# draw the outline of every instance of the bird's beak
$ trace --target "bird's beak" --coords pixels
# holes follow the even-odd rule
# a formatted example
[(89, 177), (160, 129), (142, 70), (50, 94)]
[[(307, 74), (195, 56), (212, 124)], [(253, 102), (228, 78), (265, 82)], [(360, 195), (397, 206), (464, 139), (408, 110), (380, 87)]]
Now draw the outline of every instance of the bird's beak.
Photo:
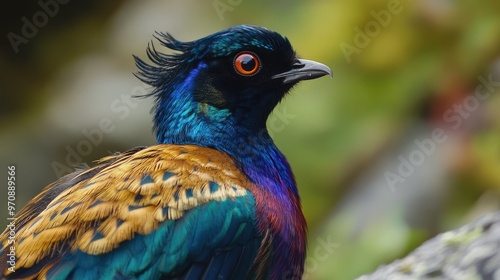
[(297, 59), (293, 65), (291, 70), (272, 76), (272, 79), (279, 79), (283, 78), (283, 84), (287, 84), (297, 82), (304, 80), (308, 80), (318, 78), (327, 75), (333, 76), (331, 69), (327, 66), (321, 63), (309, 60), (303, 59)]

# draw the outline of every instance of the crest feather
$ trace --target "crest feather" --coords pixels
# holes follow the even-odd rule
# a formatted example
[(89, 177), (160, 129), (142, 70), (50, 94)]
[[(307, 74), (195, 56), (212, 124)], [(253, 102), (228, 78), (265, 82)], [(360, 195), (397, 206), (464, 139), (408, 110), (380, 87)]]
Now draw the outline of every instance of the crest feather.
[(161, 88), (171, 85), (178, 79), (179, 79), (185, 68), (190, 66), (189, 61), (192, 61), (192, 57), (191, 50), (194, 42), (183, 42), (176, 39), (169, 33), (156, 32), (154, 36), (162, 46), (166, 47), (174, 51), (174, 53), (169, 54), (158, 51), (152, 42), (149, 43), (147, 49), (147, 56), (151, 63), (149, 63), (134, 55), (136, 65), (139, 69), (139, 72), (133, 74), (145, 83), (154, 87), (155, 89), (151, 93), (141, 96), (142, 97), (154, 96), (161, 92)]

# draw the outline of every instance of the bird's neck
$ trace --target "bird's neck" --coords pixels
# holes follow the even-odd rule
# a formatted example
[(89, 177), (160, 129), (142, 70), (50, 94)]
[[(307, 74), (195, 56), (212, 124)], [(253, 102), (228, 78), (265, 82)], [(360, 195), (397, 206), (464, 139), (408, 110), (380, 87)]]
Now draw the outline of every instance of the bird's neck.
[(201, 62), (197, 67), (193, 69), (185, 76), (180, 76), (174, 87), (166, 89), (164, 93), (160, 92), (154, 118), (154, 126), (158, 142), (164, 144), (192, 144), (216, 149), (225, 152), (234, 158), (242, 170), (252, 174), (251, 178), (267, 177), (271, 181), (275, 180), (277, 186), (269, 186), (269, 191), (276, 193), (283, 193), (287, 190), (297, 195), (297, 190), (293, 176), (288, 163), (283, 155), (275, 145), (268, 132), (265, 125), (265, 117), (260, 119), (253, 119), (242, 112), (236, 112), (229, 109), (217, 108), (206, 103), (202, 103), (195, 101), (193, 92), (198, 75), (208, 66)]
[(155, 117), (155, 128), (158, 143), (165, 144), (191, 144), (215, 149), (226, 153), (232, 157), (249, 178), (259, 178), (258, 182), (253, 182), (259, 185), (265, 186), (267, 190), (275, 194), (283, 193), (297, 195), (297, 190), (293, 174), (286, 159), (276, 146), (266, 129), (265, 124), (259, 127), (242, 126), (242, 120), (233, 116), (229, 111), (216, 109), (206, 104), (198, 104), (185, 95), (182, 99), (178, 98), (166, 100), (159, 104)]

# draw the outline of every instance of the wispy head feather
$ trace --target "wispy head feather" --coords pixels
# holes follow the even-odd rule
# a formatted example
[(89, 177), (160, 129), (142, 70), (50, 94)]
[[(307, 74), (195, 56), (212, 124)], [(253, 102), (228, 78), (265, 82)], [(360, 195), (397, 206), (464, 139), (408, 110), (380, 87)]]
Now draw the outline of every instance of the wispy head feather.
[(133, 74), (138, 78), (145, 83), (154, 87), (156, 89), (144, 96), (155, 95), (162, 87), (177, 80), (183, 72), (184, 68), (188, 67), (189, 65), (188, 61), (192, 61), (192, 54), (190, 51), (193, 45), (193, 42), (182, 42), (177, 40), (171, 35), (167, 33), (156, 32), (155, 38), (159, 41), (161, 45), (170, 49), (178, 53), (166, 54), (161, 52), (156, 49), (153, 42), (148, 44), (147, 53), (148, 58), (152, 63), (150, 64), (134, 55), (134, 57), (136, 64), (140, 72)]

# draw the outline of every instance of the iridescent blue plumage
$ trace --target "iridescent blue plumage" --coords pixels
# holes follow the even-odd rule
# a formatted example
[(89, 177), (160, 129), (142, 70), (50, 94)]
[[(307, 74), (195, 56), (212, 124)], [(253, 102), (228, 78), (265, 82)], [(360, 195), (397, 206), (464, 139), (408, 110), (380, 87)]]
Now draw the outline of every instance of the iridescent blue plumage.
[[(44, 277), (55, 279), (296, 279), (304, 272), (306, 227), (294, 178), (289, 165), (268, 134), (265, 123), (269, 114), (296, 82), (331, 74), (328, 67), (312, 61), (298, 59), (288, 40), (277, 33), (256, 26), (236, 26), (192, 42), (179, 42), (168, 34), (158, 34), (161, 44), (177, 52), (173, 54), (164, 54), (150, 47), (147, 53), (152, 65), (136, 57), (140, 79), (154, 87), (152, 94), (156, 100), (154, 128), (159, 144), (148, 148), (140, 148), (102, 159), (95, 168), (71, 174), (50, 185), (20, 213), (21, 225), (18, 233), (22, 240), (19, 247), (18, 269), (14, 274), (0, 267), (7, 277)], [(5, 232), (1, 237), (2, 251), (6, 249)]]

